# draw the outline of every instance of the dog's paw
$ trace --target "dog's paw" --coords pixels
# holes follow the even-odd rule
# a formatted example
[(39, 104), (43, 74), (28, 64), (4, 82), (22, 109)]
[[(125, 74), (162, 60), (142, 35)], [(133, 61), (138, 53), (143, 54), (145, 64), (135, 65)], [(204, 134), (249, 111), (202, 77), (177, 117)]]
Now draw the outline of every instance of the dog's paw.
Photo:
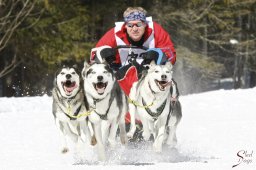
[(177, 140), (167, 140), (166, 143), (167, 144), (169, 148), (173, 148), (176, 147), (177, 143)]
[(91, 145), (94, 146), (97, 144), (97, 141), (94, 134), (91, 139)]
[(142, 134), (142, 135), (144, 139), (144, 140), (148, 141), (150, 138), (150, 133), (146, 133), (145, 130)]
[(159, 153), (163, 152), (162, 151), (162, 146), (160, 146), (155, 143), (154, 142), (153, 147), (154, 152)]
[(166, 139), (166, 144), (167, 144), (169, 148), (176, 147), (177, 143), (177, 138), (175, 133), (171, 133), (170, 135), (169, 133), (167, 140)]
[(157, 153), (161, 153), (162, 151), (162, 149), (157, 148), (153, 147), (154, 152)]
[(61, 152), (63, 154), (67, 153), (69, 150), (67, 147), (64, 147)]
[(132, 138), (133, 138), (134, 133), (130, 132), (129, 133), (128, 131), (127, 136), (129, 139)]
[(120, 136), (120, 140), (122, 145), (126, 145), (128, 142), (127, 136)]
[(114, 149), (116, 146), (116, 141), (114, 140), (110, 140), (109, 138), (108, 142), (109, 140), (109, 145), (111, 149)]
[(105, 151), (103, 150), (104, 151), (99, 151), (98, 154), (98, 160), (101, 162), (105, 162), (106, 160)]
[(130, 140), (131, 137), (132, 139), (136, 130), (136, 126), (135, 128), (131, 128), (127, 134), (127, 136)]

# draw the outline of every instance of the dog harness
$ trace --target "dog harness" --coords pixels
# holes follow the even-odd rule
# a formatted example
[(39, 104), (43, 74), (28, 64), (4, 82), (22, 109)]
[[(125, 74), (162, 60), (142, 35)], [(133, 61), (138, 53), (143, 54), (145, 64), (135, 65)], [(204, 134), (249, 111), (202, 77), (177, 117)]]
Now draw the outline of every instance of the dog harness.
[[(81, 109), (82, 105), (82, 104), (79, 106), (73, 114), (71, 113), (72, 109), (69, 103), (68, 107), (66, 111), (65, 110), (62, 106), (66, 107), (65, 106), (65, 105), (62, 98), (61, 100), (59, 97), (58, 94), (57, 96), (56, 93), (59, 94), (58, 93), (60, 94), (60, 91), (57, 89), (55, 89), (56, 94), (55, 92), (54, 94), (53, 92), (53, 95), (56, 95), (56, 97), (60, 99), (58, 100), (62, 102), (60, 103), (61, 102), (57, 102), (59, 106), (59, 107), (66, 116), (71, 120), (76, 120), (76, 119), (81, 117), (90, 115), (92, 113), (93, 109), (87, 112), (80, 114), (79, 113)], [(70, 101), (75, 98), (75, 96), (82, 90), (80, 89), (76, 94), (74, 97), (67, 99), (70, 100)], [(87, 108), (86, 108), (87, 110), (89, 109)]]
[(99, 114), (96, 110), (96, 103), (103, 100), (104, 99), (95, 99), (93, 98), (95, 108), (94, 112), (103, 120), (107, 120), (107, 116), (109, 112), (110, 106), (111, 106), (114, 99), (114, 95), (110, 95), (109, 104), (109, 105), (108, 109), (107, 109), (105, 114)]
[[(160, 105), (157, 109), (156, 108), (157, 112), (153, 112), (147, 107), (145, 107), (145, 109), (148, 113), (154, 120), (155, 122), (162, 113), (166, 105), (167, 99), (161, 104), (163, 105)], [(147, 105), (146, 104), (143, 98), (142, 99), (143, 106)]]
[(68, 109), (68, 113), (67, 113), (63, 111), (66, 115), (67, 116), (71, 119), (69, 120), (76, 120), (76, 118), (81, 109), (81, 107), (82, 105), (79, 106), (73, 115), (72, 117), (70, 114), (72, 109), (69, 104)]
[[(76, 120), (76, 119), (84, 116), (88, 116), (95, 110), (93, 109), (89, 110), (88, 112), (84, 112), (84, 113), (78, 115), (78, 114), (80, 110), (82, 105), (76, 110), (77, 111), (73, 114), (75, 115), (71, 115), (70, 113), (71, 111), (67, 111), (69, 112), (67, 113), (63, 112), (69, 117), (70, 117), (70, 120)], [(70, 108), (70, 110), (72, 109), (71, 108), (70, 106), (68, 109)]]

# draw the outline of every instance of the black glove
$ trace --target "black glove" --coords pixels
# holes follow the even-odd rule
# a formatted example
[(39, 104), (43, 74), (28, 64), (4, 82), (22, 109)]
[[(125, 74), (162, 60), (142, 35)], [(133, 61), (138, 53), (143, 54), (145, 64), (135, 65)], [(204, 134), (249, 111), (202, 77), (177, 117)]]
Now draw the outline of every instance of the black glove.
[(101, 54), (102, 59), (105, 59), (110, 65), (114, 60), (115, 62), (115, 57), (116, 53), (115, 49), (111, 48), (105, 48), (100, 51), (100, 56)]
[(151, 61), (153, 60), (157, 61), (159, 53), (158, 55), (158, 52), (151, 50), (149, 51), (147, 51), (144, 57), (143, 64), (147, 64), (145, 65), (150, 64)]
[[(145, 55), (144, 58), (144, 62), (143, 60), (142, 65), (145, 65), (150, 64), (150, 63), (153, 59), (157, 65), (160, 65), (165, 64), (166, 60), (167, 62), (167, 58), (166, 56), (160, 49), (154, 48), (155, 49), (148, 50)], [(160, 57), (162, 58), (159, 58)]]

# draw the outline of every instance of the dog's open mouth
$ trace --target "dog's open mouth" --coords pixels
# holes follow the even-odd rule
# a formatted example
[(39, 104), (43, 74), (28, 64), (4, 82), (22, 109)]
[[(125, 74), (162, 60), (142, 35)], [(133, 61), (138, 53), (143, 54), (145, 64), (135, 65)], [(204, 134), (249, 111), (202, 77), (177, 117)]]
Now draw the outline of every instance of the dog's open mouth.
[(170, 85), (171, 82), (165, 81), (161, 81), (155, 80), (156, 85), (158, 86), (161, 91), (164, 91), (167, 86)]
[(63, 88), (66, 93), (67, 94), (73, 93), (72, 92), (77, 86), (76, 82), (73, 82), (69, 80), (68, 80), (64, 82), (62, 82)]
[(95, 89), (96, 90), (98, 94), (102, 95), (104, 92), (107, 86), (107, 81), (106, 83), (100, 82), (96, 83), (93, 84)]

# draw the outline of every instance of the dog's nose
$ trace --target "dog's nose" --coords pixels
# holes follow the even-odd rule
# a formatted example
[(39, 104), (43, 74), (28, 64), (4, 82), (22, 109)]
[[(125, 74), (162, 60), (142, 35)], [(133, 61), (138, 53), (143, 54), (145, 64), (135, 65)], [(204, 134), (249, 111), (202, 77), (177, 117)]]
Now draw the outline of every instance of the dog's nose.
[(70, 79), (71, 77), (70, 73), (69, 75), (68, 73), (66, 76), (67, 79)]
[(98, 76), (97, 79), (98, 81), (102, 81), (103, 80), (103, 76)]
[(161, 75), (161, 76), (162, 79), (166, 79), (168, 77), (165, 75)]

